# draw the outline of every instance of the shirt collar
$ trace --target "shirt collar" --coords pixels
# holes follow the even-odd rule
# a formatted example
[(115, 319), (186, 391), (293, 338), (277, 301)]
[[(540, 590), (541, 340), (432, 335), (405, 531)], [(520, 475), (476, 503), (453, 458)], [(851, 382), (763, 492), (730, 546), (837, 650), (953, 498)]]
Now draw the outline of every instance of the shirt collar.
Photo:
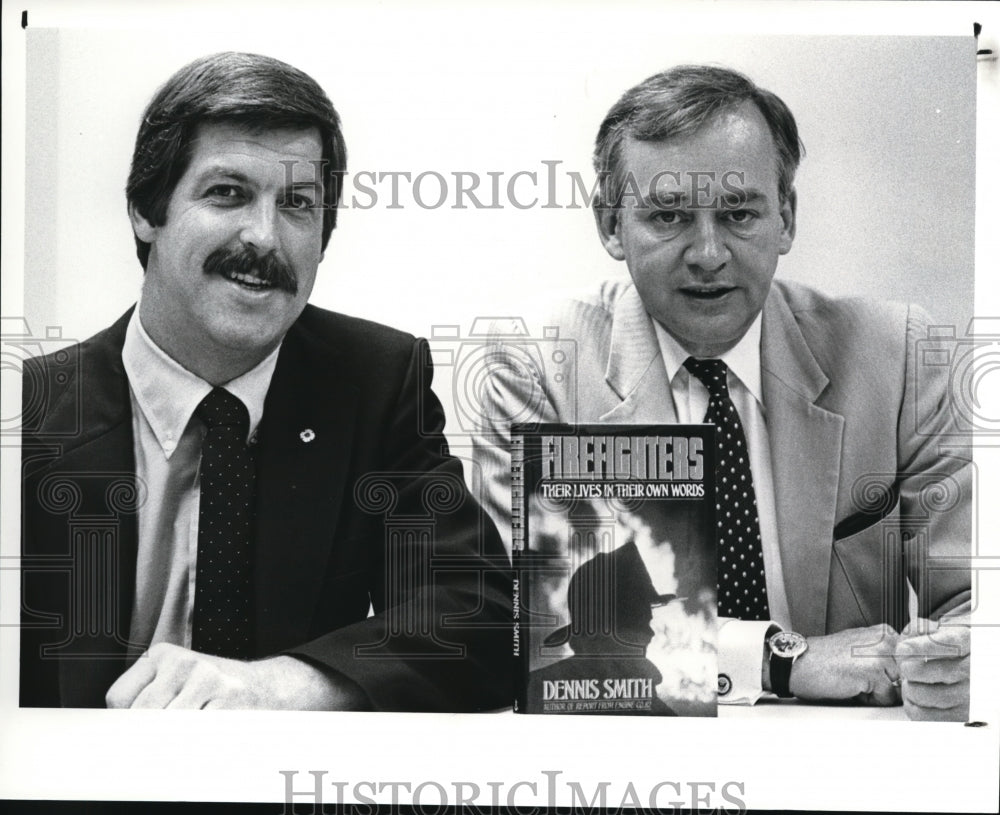
[[(137, 306), (129, 322), (122, 353), (124, 367), (136, 402), (147, 420), (165, 455), (169, 459), (197, 406), (214, 387), (186, 369), (166, 354), (149, 336), (142, 326)], [(262, 418), (264, 401), (276, 365), (280, 344), (263, 361), (249, 371), (225, 384), (225, 389), (241, 400), (247, 408), (250, 420), (249, 431), (252, 439)]]
[[(732, 374), (738, 378), (759, 404), (763, 406), (763, 400), (760, 367), (760, 345), (762, 313), (758, 314), (750, 327), (738, 343), (719, 358), (726, 364)], [(661, 353), (669, 380), (673, 382), (675, 376), (681, 371), (688, 372), (683, 366), (684, 361), (691, 355), (666, 330), (657, 320), (652, 319)]]

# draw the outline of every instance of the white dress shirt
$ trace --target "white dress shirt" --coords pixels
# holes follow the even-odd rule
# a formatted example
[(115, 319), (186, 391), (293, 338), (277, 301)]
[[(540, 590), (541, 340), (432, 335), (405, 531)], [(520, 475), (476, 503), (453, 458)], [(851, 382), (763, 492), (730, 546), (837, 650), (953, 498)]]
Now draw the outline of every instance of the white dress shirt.
[[(129, 640), (129, 654), (134, 658), (156, 642), (167, 642), (189, 648), (191, 644), (197, 556), (200, 489), (199, 467), (205, 427), (193, 411), (214, 387), (180, 365), (159, 348), (142, 327), (137, 307), (128, 325), (122, 355), (130, 389), (137, 483), (140, 493), (136, 579)], [(278, 348), (254, 368), (223, 386), (241, 400), (249, 411), (250, 441), (255, 437), (278, 354)]]
[[(729, 681), (720, 683), (719, 703), (752, 704), (762, 695), (761, 672), (765, 636), (773, 629), (788, 627), (790, 618), (779, 549), (770, 448), (761, 381), (760, 358), (761, 314), (738, 344), (720, 357), (729, 369), (728, 382), (730, 396), (740, 416), (747, 439), (756, 497), (771, 621), (753, 622), (724, 618), (719, 619), (719, 673)], [(703, 421), (710, 398), (706, 387), (684, 367), (683, 363), (691, 355), (654, 319), (654, 326), (670, 385), (673, 411), (677, 421), (683, 423), (699, 423)]]

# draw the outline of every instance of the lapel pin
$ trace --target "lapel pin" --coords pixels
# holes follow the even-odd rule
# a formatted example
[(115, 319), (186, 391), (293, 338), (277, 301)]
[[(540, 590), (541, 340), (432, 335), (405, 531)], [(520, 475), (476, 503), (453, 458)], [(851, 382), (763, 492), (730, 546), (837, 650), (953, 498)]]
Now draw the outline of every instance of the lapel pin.
[(299, 434), (300, 438), (304, 443), (308, 443), (314, 440), (316, 435), (314, 431), (311, 428), (307, 428)]

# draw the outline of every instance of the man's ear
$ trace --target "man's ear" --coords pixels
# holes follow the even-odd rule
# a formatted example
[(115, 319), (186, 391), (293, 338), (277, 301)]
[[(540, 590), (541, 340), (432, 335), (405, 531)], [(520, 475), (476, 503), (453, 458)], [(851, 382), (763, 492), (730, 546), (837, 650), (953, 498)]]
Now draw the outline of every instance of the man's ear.
[(782, 222), (782, 230), (780, 238), (779, 249), (779, 254), (786, 254), (791, 250), (796, 230), (796, 217), (797, 195), (795, 188), (793, 187), (785, 198), (781, 205), (780, 211), (780, 215)]
[(128, 212), (134, 233), (143, 242), (152, 244), (155, 240), (157, 235), (157, 227), (153, 226), (137, 209), (134, 203), (130, 202), (128, 206)]
[(615, 207), (604, 206), (598, 198), (595, 202), (593, 209), (597, 228), (602, 243), (609, 254), (615, 259), (620, 261), (626, 259), (619, 232), (620, 226), (619, 209)]

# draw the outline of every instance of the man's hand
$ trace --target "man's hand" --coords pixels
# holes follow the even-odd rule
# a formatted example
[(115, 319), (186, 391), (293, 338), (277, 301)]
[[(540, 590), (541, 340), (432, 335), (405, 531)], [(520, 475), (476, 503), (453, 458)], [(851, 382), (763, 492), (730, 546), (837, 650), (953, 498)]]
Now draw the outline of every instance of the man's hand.
[(205, 708), (315, 710), (356, 710), (369, 708), (367, 697), (355, 683), (339, 674), (322, 670), (294, 657), (281, 656), (250, 662), (211, 656), (166, 643), (155, 644), (111, 686), (105, 697), (108, 708)]
[(906, 714), (910, 719), (937, 721), (967, 721), (969, 710), (970, 630), (967, 617), (943, 618), (940, 622), (923, 619), (912, 621), (905, 627), (896, 649), (896, 660), (901, 680), (902, 698)]
[(890, 626), (877, 625), (866, 628), (851, 629), (831, 635), (808, 638), (808, 650), (793, 663), (789, 684), (790, 692), (799, 699), (820, 701), (853, 700), (862, 704), (882, 706), (898, 705), (900, 701), (899, 677), (895, 658), (899, 636)]

